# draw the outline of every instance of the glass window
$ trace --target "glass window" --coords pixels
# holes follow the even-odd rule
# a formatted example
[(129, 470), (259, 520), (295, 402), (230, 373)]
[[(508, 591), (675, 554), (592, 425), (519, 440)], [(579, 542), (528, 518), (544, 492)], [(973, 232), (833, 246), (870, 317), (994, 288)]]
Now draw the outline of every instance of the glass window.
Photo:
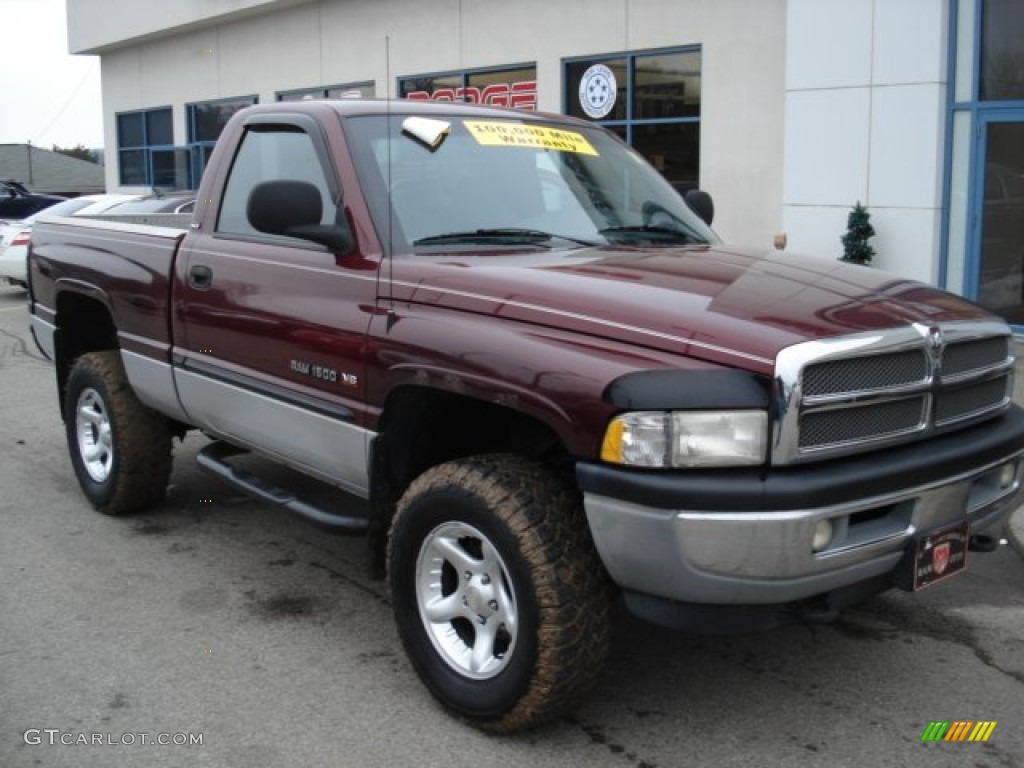
[(196, 103), (187, 105), (189, 148), (191, 152), (190, 173), (194, 188), (198, 187), (215, 143), (230, 118), (239, 110), (257, 103), (257, 97), (251, 96), (210, 102)]
[(173, 143), (173, 126), (172, 109), (168, 107), (129, 113), (123, 113), (116, 116), (118, 141), (119, 177), (121, 185), (137, 185), (160, 186), (153, 165), (155, 147), (170, 147)]
[(324, 171), (309, 135), (297, 129), (263, 130), (247, 130), (235, 159), (226, 185), (216, 231), (234, 234), (267, 236), (254, 229), (249, 222), (246, 211), (249, 196), (253, 188), (261, 182), (273, 180), (295, 180), (311, 182), (320, 190), (323, 207), (321, 224), (335, 223), (337, 212), (330, 195)]
[(636, 119), (700, 117), (701, 87), (701, 60), (699, 51), (663, 55), (638, 57), (635, 63), (634, 112), (632, 116)]
[(456, 101), (458, 89), (463, 85), (463, 76), (459, 74), (441, 74), (437, 75), (405, 78), (399, 82), (399, 93), (401, 98), (417, 100)]
[(146, 156), (146, 150), (121, 150), (119, 154), (119, 176), (121, 185), (147, 185)]
[(565, 110), (569, 115), (599, 123), (617, 133), (663, 173), (677, 190), (682, 193), (699, 185), (701, 87), (701, 53), (698, 48), (674, 51), (641, 52), (609, 57), (596, 57), (565, 62)]
[(151, 110), (145, 114), (147, 145), (173, 145), (173, 134), (172, 113), (171, 109)]
[(189, 164), (190, 154), (188, 150), (183, 148), (152, 150), (152, 186), (170, 189), (187, 189), (189, 185)]
[(642, 245), (672, 247), (682, 244), (715, 242), (715, 237), (657, 172), (606, 131), (589, 126), (577, 127), (514, 118), (477, 120), (451, 116), (448, 136), (433, 149), (403, 130), (403, 117), (361, 116), (346, 120), (346, 132), (351, 138), (353, 157), (378, 230), (391, 232), (398, 247), (425, 250), (492, 247), (500, 250), (597, 245)]
[(497, 69), (473, 70), (407, 77), (399, 79), (399, 93), (401, 97), (414, 100), (426, 100), (475, 103), (532, 110), (537, 108), (536, 65), (530, 64)]
[(146, 145), (144, 122), (144, 113), (140, 112), (124, 114), (117, 115), (118, 137), (118, 147), (136, 147)]
[(494, 106), (519, 108), (531, 110), (536, 110), (536, 66), (492, 71), (466, 72), (466, 101)]
[(188, 105), (189, 120), (189, 139), (190, 143), (203, 142), (215, 142), (230, 118), (238, 111), (257, 102), (256, 97), (243, 97), (212, 102), (198, 103)]
[(21, 223), (34, 222), (42, 217), (59, 216), (69, 216), (97, 202), (89, 199), (72, 199), (49, 206), (23, 219)]
[(338, 86), (327, 88), (325, 97), (329, 99), (338, 99), (361, 98), (370, 99), (375, 98), (376, 92), (375, 84), (372, 82)]
[(375, 97), (375, 86), (373, 82), (365, 82), (343, 85), (300, 89), (278, 92), (277, 101), (295, 101), (315, 99), (357, 99), (361, 98), (370, 99)]
[(1024, 122), (992, 122), (987, 125), (984, 189), (982, 205), (980, 267), (977, 299), (980, 304), (1017, 325), (1024, 324)]
[(984, 100), (1024, 100), (1024, 47), (1021, 42), (1024, 38), (1024, 4), (1017, 0), (983, 0), (982, 13), (981, 64), (979, 99)]
[(568, 104), (567, 114), (579, 118), (606, 121), (623, 121), (628, 118), (627, 75), (627, 59), (588, 60), (569, 63), (566, 67), (566, 84)]

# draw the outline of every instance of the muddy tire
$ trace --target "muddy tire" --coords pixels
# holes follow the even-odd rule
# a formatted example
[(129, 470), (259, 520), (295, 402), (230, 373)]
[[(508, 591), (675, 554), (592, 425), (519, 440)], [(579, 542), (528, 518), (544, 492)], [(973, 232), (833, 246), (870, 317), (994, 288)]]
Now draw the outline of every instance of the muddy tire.
[(158, 505), (164, 498), (172, 465), (172, 436), (167, 418), (141, 404), (130, 388), (118, 350), (87, 353), (76, 360), (69, 375), (65, 396), (65, 427), (72, 465), (84, 494), (99, 511), (112, 515), (122, 515)]
[(434, 696), (448, 709), (488, 731), (507, 732), (531, 727), (558, 716), (586, 693), (601, 672), (610, 647), (610, 583), (591, 540), (578, 494), (538, 464), (517, 457), (503, 455), (468, 458), (433, 467), (414, 481), (399, 502), (388, 543), (388, 581), (399, 634), (415, 670)]

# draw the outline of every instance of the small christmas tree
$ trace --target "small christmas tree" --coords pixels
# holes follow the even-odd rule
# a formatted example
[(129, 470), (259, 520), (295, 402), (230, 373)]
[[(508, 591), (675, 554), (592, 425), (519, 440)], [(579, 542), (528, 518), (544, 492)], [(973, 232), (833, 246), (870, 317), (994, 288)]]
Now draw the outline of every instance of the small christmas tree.
[(841, 238), (844, 252), (841, 258), (842, 261), (866, 265), (870, 263), (875, 253), (874, 249), (869, 245), (868, 240), (876, 233), (870, 222), (870, 215), (865, 207), (858, 201), (848, 217), (848, 231)]

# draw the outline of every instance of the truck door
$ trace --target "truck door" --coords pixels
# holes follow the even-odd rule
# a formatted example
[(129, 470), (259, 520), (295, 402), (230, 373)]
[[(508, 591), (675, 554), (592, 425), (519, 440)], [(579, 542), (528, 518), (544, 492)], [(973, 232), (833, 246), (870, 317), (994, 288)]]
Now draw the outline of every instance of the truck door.
[(250, 192), (261, 182), (280, 180), (308, 181), (321, 192), (322, 224), (344, 223), (343, 194), (320, 125), (306, 115), (254, 115), (246, 121), (225, 182), (219, 211), (211, 212), (187, 241), (191, 244), (176, 265), (175, 328), (175, 373), (180, 399), (193, 424), (234, 443), (248, 446), (365, 496), (367, 491), (367, 453), (363, 345), (375, 298), (376, 263), (357, 253), (343, 255), (306, 240), (256, 231), (246, 213)]

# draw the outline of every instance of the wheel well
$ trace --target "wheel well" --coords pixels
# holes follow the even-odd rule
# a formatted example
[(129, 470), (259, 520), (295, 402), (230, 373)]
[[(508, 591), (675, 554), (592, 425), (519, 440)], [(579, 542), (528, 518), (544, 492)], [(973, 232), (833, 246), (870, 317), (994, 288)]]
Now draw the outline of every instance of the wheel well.
[(75, 360), (84, 353), (118, 348), (117, 335), (111, 315), (105, 306), (97, 300), (74, 293), (63, 293), (58, 297), (56, 322), (58, 329), (55, 339), (55, 361), (61, 411), (63, 416), (67, 380)]
[(535, 418), (507, 407), (445, 392), (416, 387), (406, 387), (392, 394), (385, 405), (372, 455), (369, 541), (373, 575), (383, 577), (387, 532), (399, 498), (412, 481), (430, 467), (461, 457), (493, 453), (510, 453), (535, 459), (545, 464), (558, 474), (572, 479), (572, 460), (564, 444), (555, 432)]

